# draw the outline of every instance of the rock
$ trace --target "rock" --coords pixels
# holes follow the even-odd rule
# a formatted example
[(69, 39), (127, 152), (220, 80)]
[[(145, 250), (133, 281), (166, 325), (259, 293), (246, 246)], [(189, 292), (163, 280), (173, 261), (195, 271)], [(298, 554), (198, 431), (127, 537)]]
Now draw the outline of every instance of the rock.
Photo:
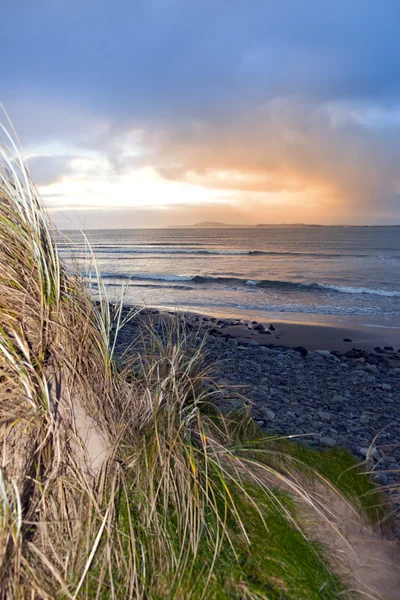
[(393, 456), (385, 456), (383, 460), (385, 460), (383, 461), (391, 464), (396, 463), (396, 458)]
[(265, 420), (270, 421), (274, 420), (276, 416), (275, 412), (267, 408), (262, 407), (258, 409), (259, 413), (263, 416)]
[(274, 351), (266, 346), (261, 346), (260, 349), (263, 354), (268, 355), (274, 355)]
[(271, 331), (275, 331), (275, 329), (274, 325), (270, 324), (269, 326), (269, 330)]
[(353, 359), (355, 359), (363, 357), (363, 353), (362, 351), (355, 348), (353, 348), (345, 353), (346, 358)]
[(389, 375), (395, 377), (400, 377), (400, 368), (394, 368), (389, 371)]
[(363, 425), (368, 424), (370, 421), (369, 417), (366, 415), (362, 415), (359, 420), (359, 422)]
[(384, 346), (384, 350), (386, 351), (393, 352), (394, 350), (393, 346)]
[(374, 348), (374, 351), (380, 354), (384, 352), (383, 351), (381, 347), (378, 346)]
[(323, 411), (319, 411), (318, 413), (318, 417), (319, 417), (321, 421), (328, 422), (328, 424), (331, 420), (331, 414), (327, 412)]
[(221, 331), (220, 330), (216, 328), (212, 328), (211, 330), (210, 328), (209, 334), (212, 335), (222, 335)]
[(358, 358), (357, 358), (353, 361), (356, 362), (358, 364), (365, 364), (366, 362), (366, 361), (364, 357), (360, 357)]
[(296, 346), (298, 347), (294, 347), (293, 350), (301, 354), (302, 357), (307, 356), (307, 349), (301, 346)]
[(377, 461), (380, 459), (380, 455), (378, 450), (376, 448), (372, 447), (361, 447), (358, 449), (358, 453), (365, 458), (369, 459), (371, 458)]
[(347, 342), (351, 343), (352, 341), (353, 340), (349, 338), (345, 338), (344, 337), (343, 342)]
[(336, 394), (335, 393), (331, 400), (332, 403), (337, 404), (347, 403), (349, 400), (350, 399), (342, 395)]
[(263, 324), (260, 323), (256, 325), (253, 328), (255, 331), (264, 332), (266, 328), (265, 327)]
[(337, 440), (335, 438), (328, 436), (323, 436), (320, 441), (324, 445), (331, 448), (336, 447), (338, 444)]
[(338, 358), (331, 353), (330, 351), (324, 350), (314, 350), (308, 355), (310, 358), (315, 357), (321, 357), (332, 362), (340, 362)]
[(383, 383), (382, 385), (382, 389), (386, 391), (390, 391), (392, 390), (392, 386), (389, 384)]
[(384, 473), (376, 472), (373, 476), (373, 478), (378, 485), (386, 486), (389, 482), (388, 476)]
[(366, 364), (365, 368), (364, 369), (366, 372), (374, 374), (378, 372), (378, 370), (376, 366), (371, 364)]
[(238, 345), (238, 343), (236, 339), (234, 338), (228, 338), (226, 342), (227, 345), (231, 347), (237, 347)]
[(248, 345), (250, 347), (258, 347), (259, 345), (259, 343), (257, 341), (253, 340), (254, 341), (250, 341)]

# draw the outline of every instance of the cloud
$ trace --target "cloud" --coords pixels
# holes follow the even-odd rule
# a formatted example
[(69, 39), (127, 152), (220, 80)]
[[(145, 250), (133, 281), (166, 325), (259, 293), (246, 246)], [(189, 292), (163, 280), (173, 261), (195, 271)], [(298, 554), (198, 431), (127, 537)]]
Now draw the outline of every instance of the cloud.
[[(42, 186), (58, 183), (64, 179), (116, 182), (149, 167), (167, 182), (182, 182), (227, 194), (232, 192), (230, 210), (240, 204), (247, 217), (255, 210), (271, 211), (280, 196), (283, 216), (295, 221), (295, 206), (309, 206), (310, 212), (320, 210), (320, 220), (335, 218), (376, 222), (399, 216), (399, 135), (400, 79), (398, 73), (400, 4), (395, 0), (376, 2), (339, 0), (322, 5), (319, 1), (216, 0), (120, 0), (112, 4), (104, 0), (61, 3), (45, 0), (12, 2), (4, 0), (0, 28), (3, 61), (0, 97), (8, 109), (28, 154), (41, 155), (31, 160), (34, 176)], [(79, 160), (91, 160), (85, 166)]]

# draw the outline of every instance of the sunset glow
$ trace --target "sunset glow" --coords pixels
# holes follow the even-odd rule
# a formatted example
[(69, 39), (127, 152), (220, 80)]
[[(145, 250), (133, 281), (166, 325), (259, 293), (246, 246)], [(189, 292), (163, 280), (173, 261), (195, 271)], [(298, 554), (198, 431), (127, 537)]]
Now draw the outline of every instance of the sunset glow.
[[(6, 8), (8, 28), (2, 32), (3, 45), (10, 50), (4, 72), (1, 98), (21, 136), (33, 176), (56, 221), (62, 225), (65, 216), (77, 215), (95, 227), (122, 227), (127, 219), (145, 227), (192, 223), (196, 220), (220, 220), (230, 223), (314, 221), (323, 224), (382, 224), (400, 221), (400, 83), (395, 59), (400, 49), (395, 18), (386, 18), (385, 6), (397, 7), (390, 1), (368, 5), (361, 1), (333, 3), (322, 10), (316, 0), (296, 4), (287, 0), (280, 4), (254, 1), (252, 8), (222, 3), (149, 2), (146, 6), (124, 3), (123, 16), (127, 25), (114, 32), (108, 27), (114, 16), (105, 6), (95, 17), (90, 7), (72, 2), (68, 14), (80, 16), (66, 19), (63, 7), (45, 2), (25, 7), (24, 18), (10, 2)], [(13, 32), (18, 23), (21, 41), (29, 51), (13, 52)], [(31, 20), (41, 17), (40, 40)]]

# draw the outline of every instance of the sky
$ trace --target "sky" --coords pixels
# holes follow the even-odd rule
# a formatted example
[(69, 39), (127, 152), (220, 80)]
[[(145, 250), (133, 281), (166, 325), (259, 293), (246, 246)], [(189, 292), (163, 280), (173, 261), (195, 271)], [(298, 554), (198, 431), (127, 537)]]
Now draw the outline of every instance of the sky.
[(33, 179), (56, 224), (64, 228), (73, 223), (90, 228), (160, 227), (208, 220), (240, 223), (400, 224), (400, 34), (400, 2), (396, 0), (199, 0), (1, 0), (0, 99), (15, 126)]

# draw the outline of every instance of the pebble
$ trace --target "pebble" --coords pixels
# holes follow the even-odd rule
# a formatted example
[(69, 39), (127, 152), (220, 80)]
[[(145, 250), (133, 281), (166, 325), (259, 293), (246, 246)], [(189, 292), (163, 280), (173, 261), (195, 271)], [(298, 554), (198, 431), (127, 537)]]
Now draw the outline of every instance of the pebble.
[(321, 420), (329, 423), (331, 420), (331, 414), (327, 412), (321, 411), (320, 412), (319, 410), (318, 415)]
[(268, 421), (271, 421), (275, 419), (276, 415), (277, 414), (273, 411), (267, 408), (259, 408), (258, 410), (261, 415)]
[(380, 459), (380, 455), (379, 451), (375, 448), (367, 447), (362, 447), (358, 449), (359, 454), (365, 458), (372, 458), (377, 461)]
[(325, 436), (321, 437), (321, 443), (325, 446), (332, 448), (337, 446), (338, 444), (337, 440), (336, 439), (329, 436)]

